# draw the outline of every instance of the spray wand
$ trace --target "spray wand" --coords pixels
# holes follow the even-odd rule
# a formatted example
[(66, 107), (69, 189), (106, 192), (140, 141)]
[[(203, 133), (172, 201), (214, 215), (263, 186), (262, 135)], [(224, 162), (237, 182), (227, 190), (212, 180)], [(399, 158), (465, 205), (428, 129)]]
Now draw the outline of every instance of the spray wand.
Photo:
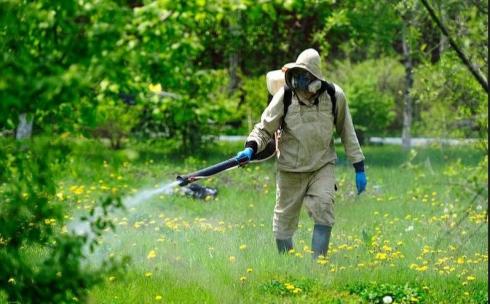
[(243, 166), (249, 163), (261, 162), (266, 160), (272, 157), (276, 154), (276, 148), (275, 141), (271, 140), (261, 152), (255, 154), (249, 162), (246, 157), (241, 159), (231, 158), (227, 160), (206, 168), (200, 170), (190, 174), (182, 176), (177, 176), (178, 185), (182, 187), (187, 185), (200, 179), (206, 178), (214, 175), (221, 172), (241, 166)]
[(216, 174), (220, 172), (234, 168), (248, 163), (248, 159), (241, 159), (231, 158), (231, 159), (224, 161), (204, 169), (195, 172), (184, 176), (177, 176), (177, 181), (179, 181), (179, 186), (185, 186), (193, 182)]

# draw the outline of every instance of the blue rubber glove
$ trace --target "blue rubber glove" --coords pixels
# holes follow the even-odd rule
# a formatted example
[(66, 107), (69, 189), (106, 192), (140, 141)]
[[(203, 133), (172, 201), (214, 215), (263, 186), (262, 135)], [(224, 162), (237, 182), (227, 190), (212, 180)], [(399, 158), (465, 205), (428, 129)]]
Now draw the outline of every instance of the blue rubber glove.
[(235, 159), (241, 163), (250, 161), (252, 158), (253, 153), (253, 149), (249, 147), (248, 147), (243, 150), (237, 153)]
[(356, 172), (356, 185), (358, 193), (359, 194), (366, 190), (367, 181), (366, 177), (365, 172), (361, 171), (362, 172)]

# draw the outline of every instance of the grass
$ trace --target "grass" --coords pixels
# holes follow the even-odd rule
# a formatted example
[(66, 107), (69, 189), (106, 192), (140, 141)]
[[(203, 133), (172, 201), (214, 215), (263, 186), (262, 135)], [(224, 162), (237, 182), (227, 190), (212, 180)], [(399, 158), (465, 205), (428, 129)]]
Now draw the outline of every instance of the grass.
[[(470, 196), (458, 195), (457, 189), (448, 186), (447, 170), (460, 158), (463, 167), (477, 166), (481, 152), (469, 147), (449, 148), (432, 147), (418, 150), (416, 155), (401, 151), (398, 146), (365, 147), (368, 182), (368, 191), (359, 197), (355, 195), (353, 169), (346, 163), (342, 148), (338, 146), (339, 159), (337, 170), (338, 190), (336, 204), (336, 220), (328, 260), (312, 261), (308, 252), (313, 223), (303, 211), (294, 241), (295, 251), (283, 256), (277, 254), (271, 227), (275, 196), (275, 165), (273, 161), (225, 172), (202, 182), (219, 190), (218, 199), (211, 201), (197, 201), (178, 194), (158, 196), (113, 217), (117, 230), (106, 234), (99, 249), (90, 259), (94, 263), (107, 256), (130, 256), (133, 260), (126, 274), (108, 277), (105, 283), (90, 291), (90, 303), (358, 303), (362, 301), (376, 303), (389, 293), (408, 303), (487, 303), (488, 271), (486, 206), (471, 205), (471, 217), (465, 218), (455, 231), (450, 230), (462, 218)], [(97, 144), (81, 142), (76, 146), (72, 161), (72, 171), (65, 175), (60, 185), (60, 198), (69, 205), (73, 215), (88, 209), (100, 195), (111, 193), (125, 195), (174, 179), (177, 174), (187, 173), (233, 156), (242, 144), (218, 144), (212, 149), (187, 158), (170, 153), (157, 145), (136, 144), (127, 150), (112, 152)]]

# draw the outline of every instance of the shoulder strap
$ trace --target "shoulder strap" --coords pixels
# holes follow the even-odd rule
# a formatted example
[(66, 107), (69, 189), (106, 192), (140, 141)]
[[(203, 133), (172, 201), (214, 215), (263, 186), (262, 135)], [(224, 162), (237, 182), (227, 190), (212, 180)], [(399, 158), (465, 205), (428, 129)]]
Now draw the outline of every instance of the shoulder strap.
[(285, 124), (285, 118), (292, 100), (292, 90), (286, 85), (284, 85), (284, 94), (283, 98), (284, 108), (283, 116), (281, 125), (281, 129), (283, 129)]
[[(332, 104), (332, 114), (334, 118), (334, 126), (336, 125), (337, 119), (336, 102), (335, 87), (333, 84), (326, 81), (322, 81), (322, 84), (318, 96), (322, 94), (326, 90), (330, 97)], [(292, 91), (286, 84), (284, 87), (284, 95), (283, 99), (284, 107), (283, 119), (282, 121), (281, 128), (283, 128), (285, 123), (284, 123), (286, 115), (292, 99)], [(317, 96), (315, 103), (317, 105), (319, 101)]]
[(334, 119), (334, 127), (336, 124), (337, 120), (336, 101), (336, 95), (335, 86), (331, 83), (326, 81), (322, 81), (322, 85), (320, 90), (322, 90), (322, 92), (326, 90), (330, 97), (332, 104), (332, 112)]

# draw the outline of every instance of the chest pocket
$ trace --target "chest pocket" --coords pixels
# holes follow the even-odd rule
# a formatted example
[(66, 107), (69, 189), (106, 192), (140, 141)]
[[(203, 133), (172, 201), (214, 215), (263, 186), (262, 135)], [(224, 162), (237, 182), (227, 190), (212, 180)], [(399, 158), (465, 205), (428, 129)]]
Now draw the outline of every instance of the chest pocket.
[(285, 118), (285, 128), (279, 144), (280, 155), (279, 160), (282, 163), (293, 168), (304, 167), (311, 167), (311, 164), (320, 161), (327, 151), (328, 147), (333, 135), (333, 119), (331, 101), (324, 93), (319, 99), (319, 104), (310, 106), (304, 105), (300, 105), (294, 96), (289, 107), (288, 112)]

